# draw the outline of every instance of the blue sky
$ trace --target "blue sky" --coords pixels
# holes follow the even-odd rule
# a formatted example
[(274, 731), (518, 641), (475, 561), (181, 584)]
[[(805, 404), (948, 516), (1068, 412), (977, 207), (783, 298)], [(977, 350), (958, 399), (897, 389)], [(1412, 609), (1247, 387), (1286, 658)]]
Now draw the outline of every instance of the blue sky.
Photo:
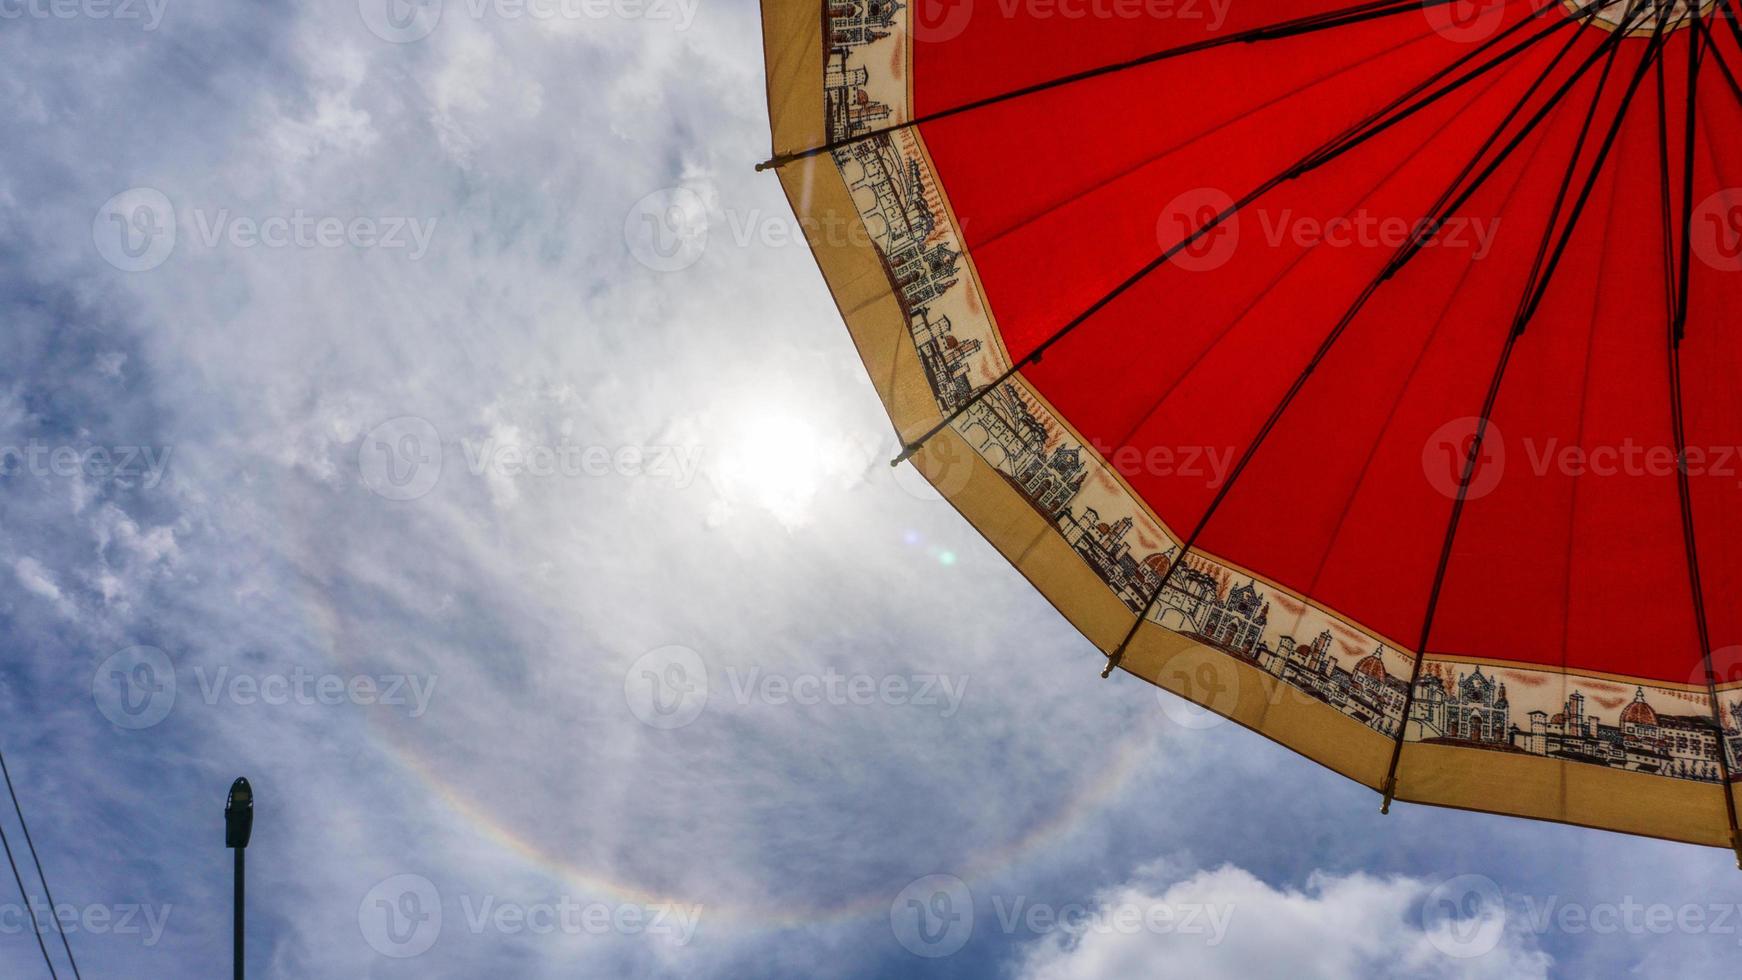
[[(250, 973), (260, 977), (921, 976), (989, 977), (1722, 976), (1742, 954), (1742, 878), (1725, 852), (1403, 804), (1381, 817), (1376, 795), (1127, 677), (1101, 681), (1097, 654), (911, 471), (888, 469), (894, 439), (772, 176), (750, 169), (767, 151), (758, 15), (746, 0), (521, 6), (456, 0), (389, 22), (366, 0), (288, 6), (238, 0), (37, 3), (0, 3), (0, 451), (0, 737), (85, 976), (210, 977), (228, 968), (229, 874), (219, 807), (231, 778), (246, 773), (260, 800), (250, 864)], [(0, 888), (0, 976), (47, 976), (11, 882)]]

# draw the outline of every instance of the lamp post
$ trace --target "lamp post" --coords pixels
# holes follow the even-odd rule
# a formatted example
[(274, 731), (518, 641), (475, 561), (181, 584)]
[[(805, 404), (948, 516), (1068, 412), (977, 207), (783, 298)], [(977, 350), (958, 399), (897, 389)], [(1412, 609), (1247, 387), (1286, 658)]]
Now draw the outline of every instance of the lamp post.
[(246, 778), (238, 777), (231, 786), (225, 805), (225, 830), (226, 846), (234, 851), (233, 973), (235, 980), (244, 980), (244, 855), (251, 836), (253, 816), (253, 796), (251, 787)]

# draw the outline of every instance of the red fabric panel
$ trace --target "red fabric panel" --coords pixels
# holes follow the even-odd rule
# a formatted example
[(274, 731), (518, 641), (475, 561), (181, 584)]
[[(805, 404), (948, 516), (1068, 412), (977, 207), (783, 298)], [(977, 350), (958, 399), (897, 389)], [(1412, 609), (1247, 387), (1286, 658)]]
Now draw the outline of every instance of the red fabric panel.
[[(1701, 665), (1673, 473), (1593, 478), (1563, 464), (1606, 447), (1668, 448), (1671, 431), (1655, 75), (1644, 85), (1534, 321), (1515, 347), (1493, 416), (1497, 431), (1456, 538), (1428, 650), (1689, 682)], [(1222, 48), (1111, 75), (925, 125), (924, 134), (1008, 351), (1021, 358), (1212, 214), (1474, 47), (1435, 31), (1419, 10), (1318, 35)], [(1405, 647), (1417, 644), (1451, 508), (1458, 421), (1479, 413), (1601, 70), (1598, 64), (1459, 212), (1462, 243), (1427, 249), (1373, 296), (1325, 356), (1205, 526), (1197, 547), (1273, 579)], [(1375, 236), (1327, 247), (1314, 237), (1330, 221), (1418, 221), (1563, 45), (1573, 42), (1548, 91), (1610, 35), (1574, 26), (1326, 166), (1282, 185), (1096, 313), (1024, 374), (1075, 429), (1100, 448), (1208, 449), (1223, 466), (1243, 453), (1337, 322), (1394, 252), (1399, 240)], [(923, 113), (1195, 38), (1185, 21), (1072, 21), (977, 15), (956, 36), (913, 44), (916, 111)], [(1691, 444), (1742, 445), (1737, 272), (1697, 263), (1686, 383)], [(1742, 614), (1721, 601), (1741, 587), (1742, 475), (1698, 479), (1694, 491), (1714, 643), (1742, 644)], [(1178, 534), (1189, 534), (1217, 498), (1225, 471), (1127, 472), (1127, 480)], [(1742, 183), (1742, 145), (1719, 137), (1699, 146), (1698, 201)], [(1582, 178), (1648, 42), (1624, 40), (1578, 173)], [(1742, 116), (1716, 67), (1707, 67), (1702, 96), (1707, 134), (1742, 132)], [(1330, 7), (1322, 2), (1233, 7), (1227, 31)], [(1679, 106), (1686, 31), (1668, 49), (1667, 100)], [(1742, 191), (1737, 192), (1734, 235), (1715, 224), (1710, 251), (1742, 238)], [(1727, 199), (1702, 221), (1732, 221)], [(1523, 0), (1508, 7), (1509, 24), (1534, 9)]]

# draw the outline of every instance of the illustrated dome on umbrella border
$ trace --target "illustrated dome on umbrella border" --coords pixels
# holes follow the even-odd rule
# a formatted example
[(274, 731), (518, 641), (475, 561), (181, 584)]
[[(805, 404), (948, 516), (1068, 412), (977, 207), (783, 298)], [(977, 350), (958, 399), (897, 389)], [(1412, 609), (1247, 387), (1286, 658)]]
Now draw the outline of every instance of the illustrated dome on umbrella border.
[[(865, 0), (763, 0), (763, 15), (774, 157), (760, 169), (775, 169), (801, 223), (825, 230), (849, 215), (859, 232), (813, 235), (813, 251), (881, 398), (907, 448), (902, 454), (1117, 667), (1191, 699), (1393, 799), (1509, 814), (1736, 849), (1742, 865), (1732, 761), (1742, 749), (1742, 692), (1734, 682), (1719, 687), (1708, 644), (1706, 675), (1681, 684), (1633, 676), (1410, 651), (1417, 645), (1385, 636), (1264, 575), (1197, 547), (1197, 530), (1170, 528), (1027, 376), (1105, 301), (1076, 318), (1062, 317), (1057, 332), (1020, 358), (1009, 352), (926, 137), (928, 126), (1072, 85), (1233, 45), (1299, 37), (1435, 8), (1442, 0), (1366, 3), (1218, 35), (942, 108), (917, 109), (912, 73), (918, 32), (911, 5)], [(1620, 43), (1649, 46), (1648, 62), (1669, 50), (1671, 33), (1694, 38), (1713, 78), (1720, 68), (1733, 89), (1742, 45), (1731, 0), (1712, 0), (1695, 19), (1681, 6), (1638, 5), (1631, 16), (1657, 23), (1586, 42), (1611, 66)], [(1170, 261), (1270, 189), (1320, 167), (1469, 79), (1449, 70), (1429, 79), (1344, 135), (1217, 214), (1119, 285), (1122, 290)], [(1546, 38), (1579, 32), (1590, 15), (1616, 19), (1613, 0), (1559, 12), (1544, 2), (1459, 54), (1464, 75)], [(1702, 768), (1631, 739), (1646, 717), (1671, 723), (1713, 763)], [(1193, 688), (1202, 679), (1168, 665), (1197, 661), (1208, 649), (1234, 682), (1217, 693)], [(1476, 465), (1474, 449), (1456, 492), (1462, 508)], [(1252, 583), (1251, 594), (1230, 605), (1234, 579)], [(1385, 649), (1403, 666), (1393, 674)]]

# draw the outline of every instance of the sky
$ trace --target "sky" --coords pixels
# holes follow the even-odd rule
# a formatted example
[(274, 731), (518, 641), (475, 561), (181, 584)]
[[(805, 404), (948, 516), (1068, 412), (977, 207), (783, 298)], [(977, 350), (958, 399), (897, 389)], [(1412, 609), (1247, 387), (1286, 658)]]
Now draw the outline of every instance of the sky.
[[(0, 638), (0, 745), (83, 976), (221, 976), (230, 961), (230, 867), (220, 807), (232, 778), (247, 775), (259, 799), (248, 860), (248, 968), (257, 977), (1698, 977), (1731, 975), (1742, 951), (1742, 878), (1727, 852), (1402, 803), (1382, 817), (1376, 794), (1126, 675), (1100, 680), (1101, 657), (910, 469), (888, 467), (896, 442), (773, 176), (751, 169), (768, 151), (758, 10), (747, 0), (570, 3), (193, 0), (0, 0)], [(0, 805), (30, 901), (0, 872), (0, 976), (49, 976), (31, 926), (49, 919), (14, 813)]]

